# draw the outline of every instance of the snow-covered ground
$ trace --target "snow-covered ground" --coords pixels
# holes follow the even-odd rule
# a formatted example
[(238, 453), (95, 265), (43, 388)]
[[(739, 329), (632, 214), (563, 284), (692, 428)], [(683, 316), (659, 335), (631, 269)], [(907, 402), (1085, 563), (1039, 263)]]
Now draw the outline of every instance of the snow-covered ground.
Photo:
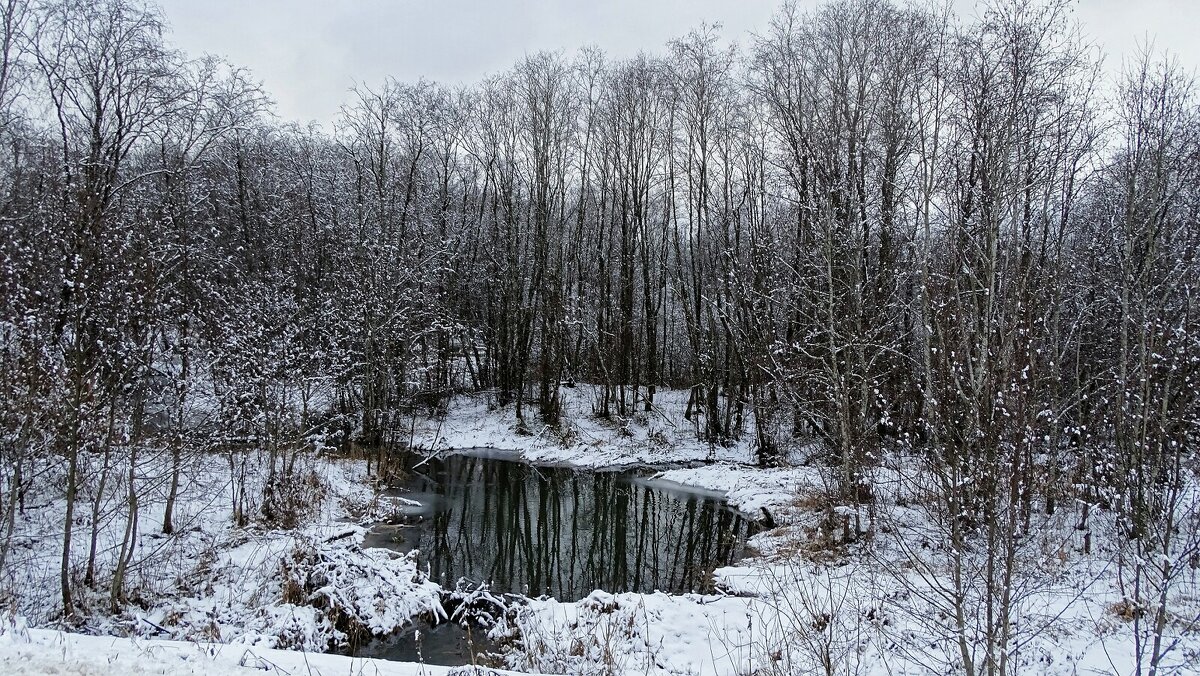
[[(931, 584), (915, 570), (901, 580), (894, 579), (869, 556), (851, 555), (832, 561), (793, 556), (754, 560), (715, 571), (722, 595), (597, 594), (575, 603), (536, 599), (494, 630), (495, 635), (522, 637), (521, 649), (509, 654), (509, 667), (542, 673), (600, 674), (604, 673), (741, 675), (746, 674), (945, 674), (959, 672), (957, 649), (937, 584)], [(1020, 604), (1015, 623), (1018, 641), (1010, 656), (1010, 674), (1134, 674), (1134, 642), (1128, 623), (1110, 610), (1120, 595), (1105, 576), (1104, 565), (1091, 558), (1067, 563), (1057, 574), (1044, 577)], [(1200, 642), (1193, 633), (1172, 653), (1161, 673), (1198, 674), (1196, 649)]]
[(728, 446), (699, 441), (696, 427), (701, 418), (685, 419), (688, 391), (664, 389), (657, 392), (652, 412), (638, 411), (630, 417), (602, 419), (592, 413), (596, 387), (584, 384), (562, 389), (561, 420), (559, 430), (533, 428), (522, 434), (511, 407), (497, 410), (486, 395), (453, 398), (445, 417), (417, 421), (412, 445), (438, 454), (455, 449), (494, 449), (529, 462), (592, 469), (632, 467), (663, 468), (650, 480), (721, 494), (730, 505), (757, 519), (765, 506), (771, 513), (790, 510), (797, 495), (817, 489), (824, 479), (816, 468), (799, 464), (804, 454), (794, 451), (790, 467), (762, 469), (755, 466), (751, 415), (745, 419), (746, 434)]
[[(713, 573), (723, 593), (715, 596), (597, 593), (575, 604), (548, 599), (530, 601), (494, 630), (494, 637), (514, 642), (507, 665), (523, 671), (567, 673), (708, 674), (944, 674), (957, 668), (960, 647), (952, 628), (948, 579), (952, 563), (942, 533), (915, 495), (902, 495), (913, 459), (899, 458), (872, 477), (877, 503), (858, 514), (862, 528), (871, 530), (870, 542), (830, 543), (826, 520), (833, 516), (848, 523), (855, 509), (828, 503), (830, 472), (793, 456), (794, 466), (766, 469), (756, 468), (749, 434), (728, 447), (700, 443), (693, 422), (684, 420), (687, 392), (660, 391), (654, 412), (602, 421), (591, 414), (591, 387), (565, 391), (563, 432), (532, 429), (521, 435), (510, 411), (491, 410), (485, 397), (462, 398), (453, 402), (446, 418), (419, 426), (415, 444), (430, 449), (485, 447), (509, 451), (529, 461), (584, 467), (669, 466), (647, 480), (722, 493), (731, 505), (757, 518), (764, 507), (780, 526), (754, 536), (749, 544), (759, 555)], [(1093, 515), (1091, 546), (1087, 554), (1074, 518), (1061, 513), (1037, 525), (1039, 537), (1027, 538), (1020, 552), (1022, 569), (1014, 580), (1013, 644), (1009, 654), (1011, 672), (1055, 675), (1132, 673), (1136, 649), (1132, 622), (1118, 612), (1123, 598), (1111, 524)], [(1195, 574), (1174, 592), (1168, 640), (1176, 642), (1160, 673), (1200, 673), (1200, 590)], [(982, 593), (975, 579), (962, 586), (968, 598)], [(982, 563), (967, 556), (968, 575)], [(982, 630), (978, 625), (968, 632), (976, 642)], [(978, 606), (966, 612), (984, 614)]]
[(303, 675), (310, 676), (436, 676), (501, 675), (510, 672), (466, 667), (455, 668), (236, 645), (92, 636), (15, 626), (10, 622), (0, 635), (0, 674), (59, 674), (77, 676), (138, 676), (142, 675), (177, 676)]
[[(420, 618), (441, 616), (440, 587), (424, 578), (412, 559), (385, 550), (360, 547), (367, 529), (350, 518), (354, 516), (369, 522), (390, 508), (370, 487), (362, 462), (326, 458), (308, 459), (296, 468), (296, 480), (307, 499), (300, 526), (288, 529), (262, 522), (253, 499), (246, 506), (253, 518), (246, 527), (235, 527), (229, 464), (223, 455), (197, 454), (185, 458), (172, 535), (161, 534), (164, 502), (160, 493), (143, 505), (126, 590), (128, 598), (112, 613), (107, 582), (118, 552), (124, 518), (103, 519), (97, 539), (99, 586), (76, 581), (76, 607), (82, 623), (69, 627), (90, 633), (188, 641), (213, 641), (249, 646), (324, 651), (370, 634), (385, 635)], [(57, 582), (63, 511), (61, 499), (30, 505), (16, 520), (10, 570), (19, 574), (4, 582), (10, 608), (37, 627), (58, 626), (61, 610)], [(253, 455), (247, 459), (246, 493), (261, 495), (265, 464)], [(91, 530), (86, 523), (76, 527), (72, 550), (77, 569), (87, 560)], [(162, 476), (167, 453), (145, 457), (139, 469), (147, 476)], [(112, 510), (113, 496), (101, 499), (102, 514)]]
[(592, 414), (596, 388), (582, 383), (575, 387), (562, 389), (561, 420), (558, 430), (538, 426), (536, 414), (528, 416), (526, 433), (519, 433), (512, 405), (502, 410), (493, 408), (490, 395), (460, 396), (452, 400), (445, 418), (419, 421), (415, 431), (414, 446), (430, 450), (489, 448), (519, 452), (527, 461), (593, 468), (672, 464), (711, 461), (748, 463), (753, 461), (752, 418), (745, 419), (747, 432), (739, 442), (726, 446), (698, 441), (696, 426), (701, 417), (685, 420), (688, 396), (687, 390), (662, 390), (657, 393), (652, 412), (644, 412), (639, 404), (637, 414), (623, 418), (614, 414), (606, 420)]
[[(484, 397), (456, 398), (446, 418), (419, 423), (415, 443), (435, 450), (491, 447), (532, 461), (586, 467), (664, 466), (644, 480), (720, 493), (735, 507), (757, 518), (765, 508), (778, 524), (749, 540), (755, 556), (713, 572), (719, 592), (711, 595), (611, 594), (600, 590), (577, 603), (537, 598), (514, 604), (492, 632), (508, 669), (543, 673), (716, 674), (940, 674), (954, 671), (959, 649), (946, 594), (951, 561), (945, 539), (917, 491), (905, 495), (906, 459), (897, 459), (874, 477), (875, 504), (858, 512), (830, 501), (829, 472), (818, 465), (757, 469), (749, 442), (723, 447), (699, 443), (692, 423), (683, 419), (687, 393), (662, 391), (655, 411), (624, 420), (599, 420), (590, 414), (589, 387), (568, 390), (563, 431), (519, 433), (510, 412), (491, 411)], [(442, 674), (447, 669), (315, 654), (349, 639), (348, 630), (383, 636), (421, 617), (444, 617), (437, 586), (427, 581), (409, 558), (361, 546), (365, 523), (389, 510), (369, 487), (362, 462), (321, 458), (304, 468), (319, 499), (301, 527), (291, 530), (230, 527), (228, 468), (219, 456), (190, 457), (176, 535), (153, 535), (162, 504), (148, 504), (132, 587), (141, 595), (115, 615), (102, 613), (103, 598), (93, 599), (86, 632), (134, 637), (84, 636), (10, 625), (0, 639), (0, 673), (207, 673)], [(1091, 550), (1085, 554), (1081, 534), (1066, 510), (1036, 525), (1039, 537), (1025, 539), (1015, 593), (1011, 673), (1056, 675), (1131, 673), (1135, 650), (1132, 622), (1120, 613), (1119, 571), (1101, 518), (1093, 517)], [(1195, 572), (1170, 598), (1174, 613), (1167, 635), (1177, 642), (1163, 673), (1200, 673), (1200, 635), (1188, 621), (1200, 608)], [(14, 553), (34, 561), (54, 561), (57, 505), (46, 504), (30, 510), (17, 531), (25, 544)], [(42, 627), (53, 622), (54, 597), (33, 591), (15, 609)], [(50, 591), (53, 566), (31, 567), (24, 584)], [(856, 516), (868, 537), (844, 543), (838, 533)], [(116, 535), (106, 532), (101, 549), (111, 548)], [(981, 591), (968, 579), (967, 596)]]

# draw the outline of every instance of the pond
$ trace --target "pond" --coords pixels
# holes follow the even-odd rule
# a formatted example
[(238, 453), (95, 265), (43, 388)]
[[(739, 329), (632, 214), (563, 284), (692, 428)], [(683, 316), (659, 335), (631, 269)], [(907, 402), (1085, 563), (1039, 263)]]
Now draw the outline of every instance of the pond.
[(757, 526), (729, 507), (717, 495), (654, 482), (634, 472), (590, 471), (533, 465), (481, 452), (448, 455), (409, 469), (410, 478), (398, 495), (422, 503), (406, 510), (411, 525), (377, 531), (366, 544), (406, 552), (419, 549), (418, 560), (444, 588), (454, 589), (460, 579), (471, 585), (488, 582), (493, 590), (576, 601), (597, 589), (613, 592), (686, 592), (707, 590), (713, 569), (741, 559), (747, 538)]
[[(421, 503), (403, 509), (406, 525), (378, 528), (369, 535), (363, 546), (386, 547), (403, 553), (418, 549), (418, 561), (443, 588), (455, 589), (460, 580), (470, 585), (488, 582), (493, 591), (552, 597), (565, 601), (579, 600), (598, 588), (610, 592), (709, 592), (713, 569), (733, 563), (744, 556), (746, 539), (758, 529), (756, 524), (728, 506), (719, 495), (655, 481), (636, 471), (586, 471), (563, 467), (534, 466), (507, 455), (477, 450), (409, 463), (409, 479), (395, 495)], [(455, 631), (437, 629), (454, 637), (440, 642), (427, 633), (425, 661), (462, 663), (471, 654)], [(413, 644), (393, 641), (387, 647), (375, 646), (363, 653), (396, 659), (415, 659)]]

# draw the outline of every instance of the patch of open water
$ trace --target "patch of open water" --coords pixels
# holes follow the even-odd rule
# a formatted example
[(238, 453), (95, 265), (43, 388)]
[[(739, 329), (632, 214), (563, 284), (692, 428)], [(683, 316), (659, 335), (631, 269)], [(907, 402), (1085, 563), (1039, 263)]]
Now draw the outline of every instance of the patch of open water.
[[(551, 596), (564, 601), (578, 600), (599, 589), (609, 592), (707, 592), (713, 569), (734, 563), (744, 556), (746, 539), (759, 528), (715, 494), (649, 481), (637, 471), (595, 471), (533, 465), (485, 451), (469, 451), (409, 464), (409, 479), (396, 494), (421, 504), (403, 508), (405, 525), (373, 529), (363, 546), (384, 547), (403, 552), (418, 550), (418, 561), (442, 587), (454, 590), (460, 581), (472, 586), (488, 582), (493, 592)], [(420, 647), (411, 634), (367, 645), (357, 655), (412, 661), (419, 658), (433, 664), (469, 664), (472, 651), (464, 631), (442, 626), (424, 629)]]

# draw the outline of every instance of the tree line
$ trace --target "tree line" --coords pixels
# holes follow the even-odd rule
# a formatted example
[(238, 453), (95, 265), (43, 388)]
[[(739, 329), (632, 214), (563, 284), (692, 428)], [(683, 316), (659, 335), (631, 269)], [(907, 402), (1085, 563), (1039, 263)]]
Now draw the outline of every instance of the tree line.
[[(1063, 504), (1116, 513), (1130, 543), (1175, 554), (1177, 506), (1189, 496), (1198, 419), (1200, 124), (1194, 79), (1179, 63), (1148, 50), (1107, 71), (1061, 0), (996, 0), (970, 20), (927, 6), (883, 0), (831, 0), (807, 12), (786, 2), (762, 31), (733, 46), (711, 25), (691, 31), (658, 51), (615, 60), (597, 49), (530, 54), (508, 69), (466, 86), (389, 80), (352, 89), (332, 129), (279, 122), (252, 75), (215, 57), (189, 57), (170, 46), (159, 11), (136, 0), (3, 0), (0, 77), (0, 421), (5, 529), (9, 533), (44, 465), (60, 471), (66, 507), (61, 580), (63, 614), (74, 615), (74, 586), (106, 584), (114, 607), (121, 602), (144, 492), (166, 497), (163, 531), (170, 533), (182, 457), (200, 447), (229, 451), (231, 476), (245, 475), (245, 446), (268, 449), (271, 476), (286, 474), (315, 436), (377, 449), (405, 430), (410, 416), (456, 392), (488, 391), (524, 425), (559, 426), (563, 383), (595, 384), (594, 415), (621, 419), (654, 409), (660, 388), (684, 389), (697, 436), (718, 445), (751, 438), (760, 464), (776, 464), (798, 442), (818, 442), (842, 501), (867, 500), (871, 472), (889, 452), (919, 456), (937, 478), (956, 541), (1026, 530), (1033, 515)], [(125, 490), (126, 541), (103, 577), (96, 570), (95, 540), (102, 494)], [(139, 454), (166, 449), (173, 459), (164, 473), (139, 474)], [(81, 575), (73, 553), (90, 522), (92, 550)], [(285, 498), (269, 493), (261, 510)]]

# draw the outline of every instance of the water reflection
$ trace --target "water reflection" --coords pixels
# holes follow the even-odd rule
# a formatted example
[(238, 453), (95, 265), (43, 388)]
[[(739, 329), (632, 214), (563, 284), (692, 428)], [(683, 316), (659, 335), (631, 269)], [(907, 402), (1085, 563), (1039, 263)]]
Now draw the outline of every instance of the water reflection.
[(712, 497), (637, 482), (630, 474), (541, 467), (495, 458), (457, 455), (427, 462), (416, 470), (405, 494), (427, 505), (416, 526), (397, 530), (396, 550), (419, 549), (421, 566), (429, 565), (433, 579), (451, 589), (461, 577), (473, 582), (489, 581), (495, 590), (548, 595), (565, 600), (580, 599), (594, 590), (696, 592), (707, 586), (712, 568), (732, 563), (741, 556), (754, 525)]

